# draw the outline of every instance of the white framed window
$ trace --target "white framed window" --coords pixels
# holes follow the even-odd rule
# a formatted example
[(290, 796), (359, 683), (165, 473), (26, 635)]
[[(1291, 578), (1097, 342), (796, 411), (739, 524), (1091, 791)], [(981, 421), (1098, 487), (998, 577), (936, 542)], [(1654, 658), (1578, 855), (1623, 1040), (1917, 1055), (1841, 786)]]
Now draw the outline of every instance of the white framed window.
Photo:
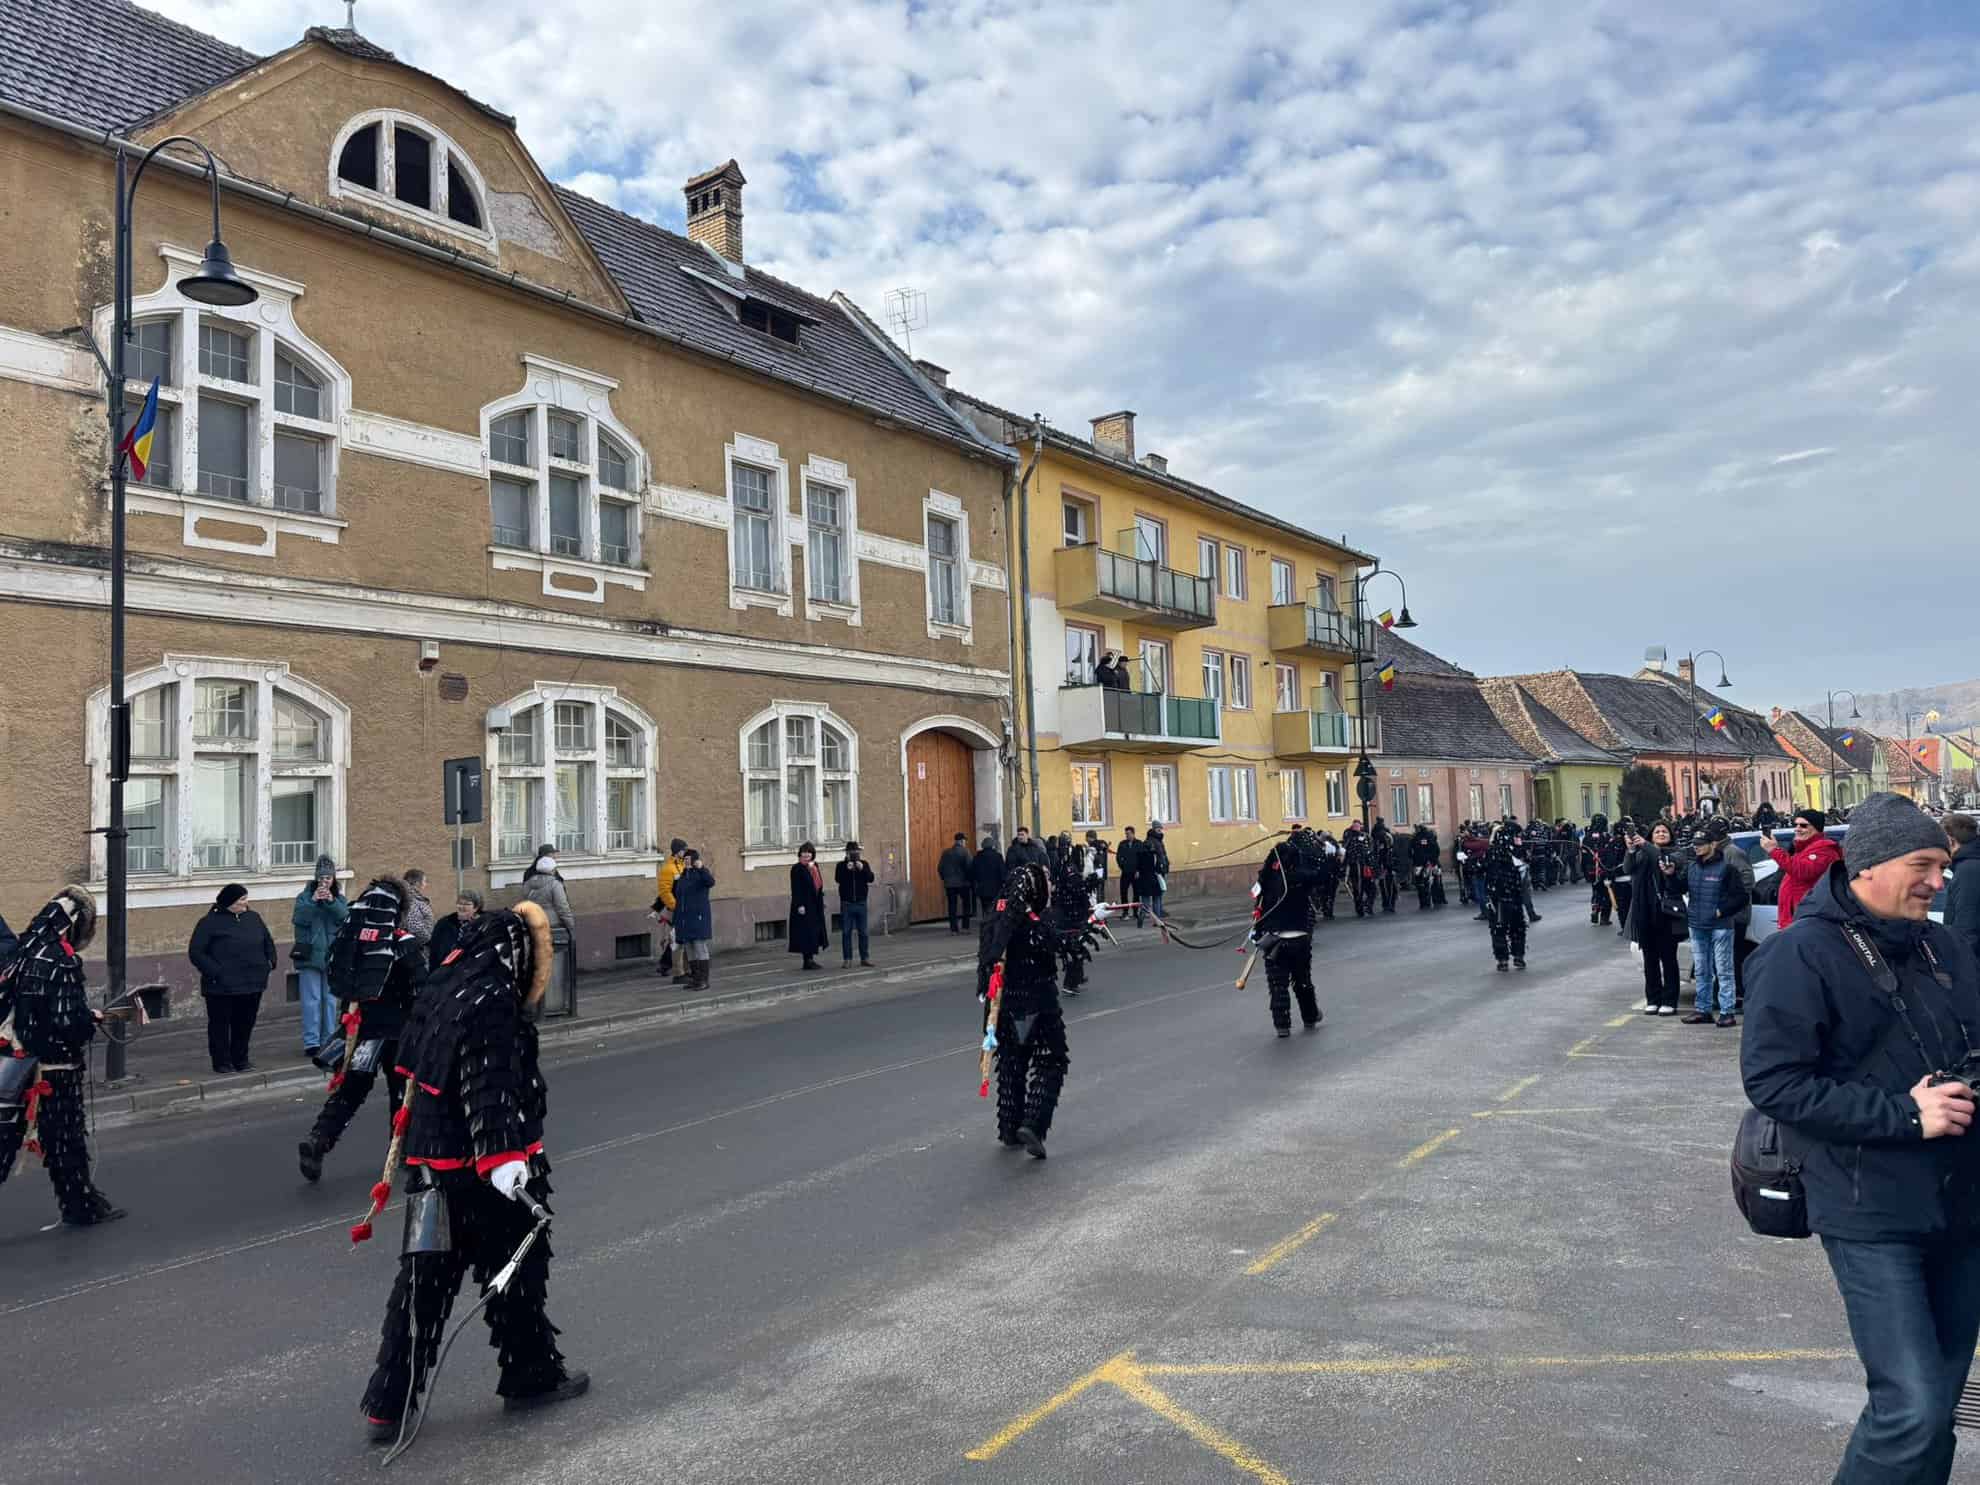
[(1252, 693), (1251, 678), (1251, 661), (1248, 656), (1233, 654), (1228, 657), (1229, 682), (1227, 694), (1227, 704), (1233, 709), (1250, 710)]
[(1324, 573), (1316, 574), (1314, 592), (1314, 607), (1326, 612), (1338, 612), (1335, 577)]
[(744, 852), (746, 868), (776, 862), (788, 865), (797, 846), (808, 839), (822, 851), (857, 836), (857, 736), (844, 720), (823, 705), (795, 702), (777, 702), (745, 723), (739, 734), (744, 801)]
[(1259, 813), (1255, 766), (1241, 765), (1232, 767), (1233, 800), (1236, 810), (1235, 818), (1242, 821), (1256, 821), (1259, 817)]
[(1233, 769), (1227, 765), (1210, 765), (1206, 770), (1208, 817), (1211, 823), (1227, 823), (1234, 819), (1235, 804), (1232, 779)]
[(1207, 649), (1202, 650), (1200, 668), (1203, 698), (1207, 700), (1222, 701), (1224, 692), (1224, 652)]
[(1601, 812), (1607, 815), (1610, 811), (1610, 785), (1605, 783), (1600, 785), (1599, 795)]
[(1062, 502), (1062, 543), (1067, 546), (1083, 545), (1093, 540), (1097, 522), (1091, 505), (1088, 501), (1066, 498)]
[(1065, 628), (1066, 686), (1081, 686), (1093, 684), (1099, 656), (1104, 648), (1104, 630), (1069, 622)]
[(1499, 787), (1499, 808), (1501, 817), (1509, 816), (1514, 813), (1514, 786), (1503, 782)]
[(1304, 711), (1304, 703), (1300, 694), (1298, 666), (1294, 665), (1275, 663), (1273, 667), (1275, 710), (1281, 713)]
[(1303, 821), (1307, 816), (1306, 776), (1303, 768), (1290, 767), (1283, 770), (1279, 776), (1282, 818), (1287, 821)]
[(784, 587), (773, 472), (755, 465), (738, 463), (731, 468), (734, 515), (735, 565), (738, 585), (763, 593), (784, 593)]
[(655, 835), (652, 760), (658, 737), (653, 719), (611, 687), (543, 682), (503, 705), (509, 721), (491, 732), (486, 762), (494, 804), (494, 865), (506, 868), (506, 881), (516, 880), (542, 844), (552, 845), (567, 870), (590, 860), (602, 867), (578, 875), (632, 874), (638, 867), (609, 870), (611, 857), (648, 856)]
[(1075, 825), (1103, 825), (1108, 821), (1106, 768), (1103, 762), (1073, 762), (1069, 765), (1071, 792), (1071, 823)]
[(469, 156), (442, 131), (422, 118), (398, 110), (382, 109), (365, 112), (346, 122), (337, 135), (330, 154), (330, 188), (332, 196), (353, 199), (493, 250), (497, 242), (487, 226), (486, 186)]
[(1389, 823), (1393, 826), (1404, 826), (1410, 824), (1409, 803), (1409, 791), (1407, 785), (1391, 785), (1391, 810)]
[(1328, 769), (1325, 774), (1326, 806), (1327, 815), (1333, 819), (1347, 816), (1347, 794), (1344, 769)]
[(1483, 821), (1485, 808), (1483, 785), (1473, 784), (1468, 787), (1468, 816), (1474, 821)]
[(1593, 816), (1593, 786), (1587, 782), (1580, 785), (1580, 816), (1585, 820)]
[(1165, 641), (1144, 639), (1139, 642), (1138, 657), (1140, 661), (1143, 691), (1152, 694), (1166, 693), (1170, 690), (1171, 656), (1170, 645)]
[[(173, 900), (173, 886), (221, 872), (255, 886), (259, 879), (306, 873), (321, 853), (342, 857), (350, 732), (350, 710), (330, 694), (290, 674), (284, 662), (167, 655), (161, 665), (130, 677), (132, 765), (125, 792), (128, 821), (127, 865), (140, 903)], [(93, 795), (100, 812), (108, 802), (109, 718), (107, 692), (97, 692), (87, 703)], [(92, 873), (101, 879), (106, 863), (102, 839), (94, 839)], [(212, 891), (209, 884), (184, 901), (197, 901)]]
[[(644, 457), (608, 411), (591, 411), (617, 383), (544, 362), (544, 369), (554, 372), (552, 400), (537, 400), (534, 385), (481, 410), (489, 479), (491, 545), (507, 552), (532, 552), (541, 558), (619, 568), (637, 567), (641, 557), (641, 494), (644, 484)], [(592, 596), (564, 588), (549, 589), (564, 597)], [(595, 595), (602, 602), (602, 581)]]
[(859, 518), (858, 484), (844, 463), (814, 453), (798, 472), (803, 498), (803, 538), (805, 585), (805, 615), (808, 621), (831, 617), (854, 627), (862, 623), (861, 575), (858, 556)]
[[(153, 376), (159, 379), (158, 413), (145, 473), (127, 472), (140, 495), (226, 503), (252, 513), (234, 524), (257, 527), (263, 535), (254, 542), (203, 535), (189, 518), (184, 543), (272, 556), (277, 532), (288, 531), (335, 543), (337, 526), (298, 518), (334, 517), (341, 412), (349, 407), (349, 377), (294, 322), (294, 302), (304, 291), (296, 282), (241, 267), (261, 296), (255, 305), (229, 308), (197, 305), (180, 296), (176, 284), (200, 263), (193, 253), (165, 246), (166, 286), (133, 302), (134, 324), (126, 348), (126, 428), (135, 423)], [(109, 336), (111, 313), (107, 306), (95, 315), (99, 333)], [(161, 513), (170, 508), (141, 502), (139, 508)]]
[(1420, 824), (1435, 824), (1434, 789), (1431, 784), (1418, 784), (1416, 788), (1416, 822)]
[(1298, 603), (1296, 571), (1293, 563), (1275, 557), (1270, 560), (1271, 604), (1275, 606)]
[(1134, 553), (1137, 560), (1168, 565), (1168, 535), (1166, 523), (1159, 518), (1138, 513), (1134, 519), (1133, 535)]
[(970, 540), (968, 515), (959, 498), (931, 489), (923, 504), (926, 569), (927, 632), (931, 638), (956, 638), (967, 644), (973, 643), (973, 614), (970, 572)]
[(1144, 788), (1147, 823), (1152, 824), (1172, 825), (1180, 822), (1178, 774), (1175, 765), (1145, 765), (1144, 770)]
[(1197, 575), (1215, 582), (1219, 575), (1219, 544), (1215, 539), (1200, 536), (1197, 542), (1198, 560)]
[(1242, 601), (1248, 597), (1248, 552), (1241, 543), (1229, 543), (1224, 548), (1225, 582), (1225, 597)]

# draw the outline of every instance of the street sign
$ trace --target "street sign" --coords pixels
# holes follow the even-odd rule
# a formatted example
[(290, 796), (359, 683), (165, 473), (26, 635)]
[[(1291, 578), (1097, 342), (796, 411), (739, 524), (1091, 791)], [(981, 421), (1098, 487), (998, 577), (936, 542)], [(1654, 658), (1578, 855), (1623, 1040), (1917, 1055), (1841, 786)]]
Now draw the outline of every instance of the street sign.
[(476, 757), (443, 760), (443, 795), (444, 823), (450, 825), (482, 823), (483, 817), (483, 760)]

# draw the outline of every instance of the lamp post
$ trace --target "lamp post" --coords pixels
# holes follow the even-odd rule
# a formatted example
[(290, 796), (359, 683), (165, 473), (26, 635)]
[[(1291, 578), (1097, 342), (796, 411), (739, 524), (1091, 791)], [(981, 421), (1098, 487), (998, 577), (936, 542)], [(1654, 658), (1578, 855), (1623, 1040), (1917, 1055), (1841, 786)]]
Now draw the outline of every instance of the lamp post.
[[(1925, 721), (1928, 734), (1933, 723), (1939, 720), (1940, 714), (1936, 709), (1929, 709), (1923, 713), (1907, 710), (1904, 714), (1904, 730), (1903, 737), (1907, 766), (1907, 780), (1916, 787), (1921, 781), (1922, 767), (1914, 746), (1912, 723), (1914, 718), (1921, 718)], [(1927, 803), (1932, 790), (1927, 786), (1928, 800), (1913, 802)]]
[(1398, 573), (1379, 564), (1365, 574), (1359, 572), (1355, 575), (1353, 654), (1356, 677), (1358, 746), (1359, 754), (1354, 770), (1364, 832), (1369, 831), (1371, 806), (1375, 796), (1375, 769), (1368, 755), (1368, 718), (1365, 661), (1375, 658), (1371, 648), (1363, 642), (1368, 634), (1365, 604), (1365, 587), (1376, 577), (1386, 575), (1397, 580), (1402, 598), (1402, 608), (1394, 627), (1404, 629), (1417, 627), (1408, 607), (1406, 583)]
[[(116, 156), (115, 280), (107, 410), (111, 442), (110, 662), (109, 696), (110, 756), (106, 842), (106, 964), (108, 1004), (118, 1003), (127, 989), (127, 831), (124, 814), (124, 793), (131, 757), (130, 719), (125, 694), (125, 566), (126, 562), (125, 387), (126, 346), (131, 332), (133, 275), (131, 213), (136, 190), (153, 158), (171, 144), (188, 144), (203, 156), (211, 195), (212, 235), (197, 272), (179, 281), (179, 291), (194, 302), (220, 307), (236, 307), (254, 302), (259, 293), (236, 273), (220, 232), (220, 201), (217, 164), (205, 145), (183, 135), (166, 138), (147, 150), (132, 171), (127, 152), (120, 147)], [(105, 1077), (113, 1081), (123, 1073), (122, 1043), (112, 1042)]]
[(1691, 713), (1691, 764), (1690, 773), (1692, 798), (1691, 805), (1694, 810), (1702, 799), (1702, 783), (1700, 779), (1698, 756), (1698, 715), (1696, 705), (1696, 661), (1702, 655), (1710, 655), (1720, 660), (1721, 676), (1717, 684), (1722, 689), (1731, 687), (1724, 656), (1714, 648), (1688, 653), (1685, 669)]
[[(1851, 705), (1850, 718), (1860, 720), (1857, 698), (1854, 692), (1845, 689), (1827, 692), (1827, 729), (1830, 736), (1824, 740), (1834, 760), (1837, 756), (1833, 740), (1835, 724), (1835, 701), (1838, 696), (1848, 696)], [(1826, 808), (1832, 810), (1837, 807), (1835, 770), (1831, 769), (1828, 776), (1829, 785), (1824, 803)]]

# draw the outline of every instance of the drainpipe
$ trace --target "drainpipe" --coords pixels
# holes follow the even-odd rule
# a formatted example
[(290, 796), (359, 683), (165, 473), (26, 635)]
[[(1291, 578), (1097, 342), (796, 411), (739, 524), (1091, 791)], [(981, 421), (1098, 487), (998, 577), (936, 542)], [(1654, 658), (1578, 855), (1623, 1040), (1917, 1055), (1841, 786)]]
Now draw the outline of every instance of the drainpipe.
[(1029, 612), (1031, 590), (1029, 545), (1028, 486), (1042, 456), (1043, 416), (1035, 413), (1032, 428), (1032, 459), (1018, 484), (1016, 538), (1018, 543), (1019, 607), (1023, 625), (1022, 653), (1025, 694), (1024, 699), (1025, 741), (1029, 782), (1030, 830), (1034, 839), (1040, 838), (1042, 828), (1035, 707), (1036, 685), (1033, 667), (1032, 634)]

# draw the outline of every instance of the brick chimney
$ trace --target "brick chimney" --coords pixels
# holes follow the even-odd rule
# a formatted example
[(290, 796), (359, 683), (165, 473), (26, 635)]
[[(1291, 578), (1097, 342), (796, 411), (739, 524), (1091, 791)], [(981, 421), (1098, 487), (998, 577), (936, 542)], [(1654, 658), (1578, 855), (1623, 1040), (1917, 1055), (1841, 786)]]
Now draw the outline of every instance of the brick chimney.
[(1151, 452), (1143, 455), (1140, 462), (1151, 471), (1164, 474), (1168, 473), (1168, 462), (1166, 457)]
[(1686, 657), (1678, 662), (1678, 678), (1688, 684), (1694, 683), (1695, 665), (1692, 658)]
[(1091, 419), (1092, 443), (1102, 451), (1131, 462), (1135, 460), (1134, 433), (1135, 412), (1119, 411)]
[(930, 361), (918, 358), (913, 362), (923, 375), (938, 387), (947, 389), (950, 370)]
[(730, 158), (725, 164), (691, 178), (684, 187), (687, 212), (687, 234), (690, 239), (709, 248), (730, 261), (739, 264), (744, 261), (742, 227), (742, 187), (747, 183), (736, 161)]

